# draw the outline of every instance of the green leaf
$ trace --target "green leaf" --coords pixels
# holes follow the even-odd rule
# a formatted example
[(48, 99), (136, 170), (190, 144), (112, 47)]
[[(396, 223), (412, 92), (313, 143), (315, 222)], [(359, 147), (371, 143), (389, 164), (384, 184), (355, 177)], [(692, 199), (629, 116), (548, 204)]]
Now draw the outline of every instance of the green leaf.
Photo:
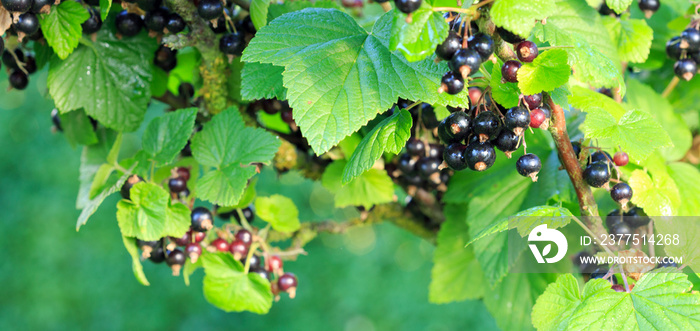
[(695, 218), (661, 217), (654, 217), (654, 228), (658, 234), (665, 236), (667, 235), (671, 238), (678, 238), (678, 244), (665, 245), (664, 250), (666, 256), (683, 258), (682, 264), (689, 266), (696, 272), (700, 271), (700, 227), (697, 226), (697, 222)]
[(413, 124), (411, 115), (407, 110), (403, 110), (397, 111), (391, 116), (385, 119), (373, 128), (361, 141), (348, 161), (343, 172), (343, 184), (346, 184), (364, 172), (372, 168), (377, 160), (386, 152), (390, 153), (397, 154), (402, 150), (406, 142), (410, 136), (410, 130)]
[(275, 194), (269, 197), (258, 197), (255, 201), (255, 207), (256, 215), (271, 225), (273, 229), (282, 232), (294, 232), (300, 228), (300, 223), (298, 217), (299, 213), (297, 208), (292, 200), (282, 195)]
[(279, 100), (286, 100), (286, 89), (283, 85), (283, 79), (282, 75), (284, 67), (265, 63), (249, 62), (244, 64), (241, 76), (242, 84), (241, 95), (244, 100), (251, 101), (261, 99), (271, 99), (275, 98)]
[(280, 145), (278, 138), (259, 128), (246, 127), (240, 114), (236, 107), (231, 107), (216, 116), (199, 132), (191, 139), (191, 148), (195, 159), (202, 165), (217, 168), (213, 171), (209, 171), (197, 182), (196, 189), (197, 197), (223, 206), (236, 205), (242, 196), (247, 182), (255, 173), (255, 167), (249, 164), (254, 163), (268, 163), (273, 157)]
[(640, 19), (620, 19), (608, 16), (603, 18), (603, 22), (608, 30), (613, 43), (616, 45), (620, 60), (628, 62), (639, 63), (645, 62), (649, 54), (653, 36), (653, 30), (648, 26), (644, 20)]
[(429, 300), (433, 303), (446, 303), (471, 299), (478, 299), (484, 296), (485, 288), (485, 283), (482, 272), (471, 248), (465, 248), (465, 244), (469, 239), (469, 234), (466, 222), (466, 205), (447, 204), (444, 209), (446, 220), (441, 226), (437, 238), (437, 246), (434, 252), (431, 282), (429, 288)]
[(258, 30), (267, 24), (267, 20), (268, 10), (270, 4), (270, 0), (252, 0), (250, 3), (250, 17), (257, 31)]
[(400, 50), (406, 59), (411, 62), (420, 61), (433, 54), (437, 45), (443, 42), (448, 34), (449, 26), (440, 12), (434, 11), (432, 7), (427, 2), (422, 2), (421, 7), (412, 13), (412, 20), (410, 24), (406, 22), (406, 14), (398, 12), (394, 15), (390, 45), (390, 51)]
[(358, 130), (378, 114), (389, 108), (399, 97), (431, 103), (468, 106), (467, 92), (452, 96), (436, 93), (443, 73), (447, 71), (445, 63), (435, 64), (431, 59), (410, 63), (399, 54), (390, 52), (388, 46), (391, 33), (390, 28), (395, 12), (386, 13), (375, 24), (370, 35), (348, 15), (335, 9), (308, 8), (303, 10), (286, 14), (276, 19), (259, 31), (244, 52), (243, 60), (247, 62), (263, 62), (285, 67), (283, 74), (288, 100), (294, 110), (295, 120), (317, 155), (326, 152), (348, 135)]
[(551, 15), (555, 14), (555, 4), (554, 0), (531, 0), (527, 1), (515, 0), (499, 0), (494, 3), (490, 11), (491, 17), (496, 26), (502, 27), (511, 32), (524, 37), (528, 37), (536, 21), (544, 19)]
[[(243, 70), (244, 64), (240, 59), (240, 57), (235, 57), (230, 61), (228, 66), (230, 71), (230, 75), (228, 76), (227, 83), (228, 88), (229, 92), (229, 97), (238, 103), (243, 103), (243, 100), (241, 92), (242, 86), (242, 80), (241, 75)], [(281, 75), (279, 75), (279, 83), (281, 87)]]
[(568, 99), (571, 93), (566, 85), (558, 87), (553, 90), (549, 94), (552, 99), (556, 104), (561, 106), (563, 109), (568, 110), (570, 106)]
[(654, 151), (659, 148), (672, 146), (672, 142), (669, 136), (659, 123), (655, 120), (651, 114), (637, 110), (631, 110), (626, 113), (618, 120), (606, 110), (599, 108), (589, 109), (584, 124), (584, 132), (587, 138), (598, 139), (609, 143), (605, 143), (601, 142), (602, 145), (615, 146), (619, 146), (629, 155), (630, 159), (638, 163), (643, 162)]
[(98, 142), (97, 136), (94, 128), (90, 120), (82, 109), (63, 114), (59, 114), (59, 116), (64, 135), (70, 144), (74, 146), (77, 144), (84, 145), (91, 145)]
[(638, 206), (643, 208), (648, 215), (657, 216), (673, 216), (677, 215), (677, 210), (681, 200), (680, 199), (679, 192), (672, 178), (663, 170), (652, 172), (653, 178), (643, 170), (637, 169), (632, 172), (628, 182), (634, 193), (632, 197), (631, 202)]
[(202, 259), (198, 259), (194, 264), (191, 259), (187, 259), (183, 268), (182, 269), (183, 279), (186, 286), (190, 286), (190, 279), (191, 275), (193, 275), (196, 270), (200, 268), (203, 268), (203, 264)]
[(473, 238), (467, 245), (469, 245), (485, 237), (511, 229), (517, 229), (521, 237), (525, 237), (536, 227), (542, 224), (547, 224), (549, 228), (560, 228), (569, 224), (574, 215), (566, 208), (551, 206), (540, 206), (528, 209), (506, 218), (504, 218), (478, 233)]
[(676, 216), (695, 216), (700, 215), (700, 171), (695, 167), (687, 163), (676, 162), (668, 165), (668, 173), (674, 181), (678, 189), (679, 196), (682, 197)]
[(556, 282), (550, 284), (542, 295), (537, 300), (532, 312), (532, 321), (534, 326), (539, 330), (564, 330), (569, 323), (572, 316), (580, 304), (586, 299), (610, 288), (610, 285), (608, 281), (597, 279), (592, 281), (587, 284), (583, 296), (579, 291), (578, 281), (570, 274), (565, 274), (558, 277)]
[(114, 0), (100, 0), (99, 2), (101, 15), (101, 19), (104, 21), (107, 17), (111, 8), (113, 1)]
[(492, 316), (497, 316), (496, 322), (501, 330), (531, 330), (531, 312), (536, 300), (545, 290), (548, 284), (554, 280), (552, 275), (548, 274), (538, 274), (514, 273), (506, 276), (503, 281), (492, 289), (485, 291), (485, 295), (483, 301)]
[(84, 39), (84, 45), (80, 45), (72, 54), (62, 61), (56, 57), (51, 59), (47, 81), (48, 89), (58, 109), (63, 113), (82, 108), (91, 116), (107, 127), (121, 131), (135, 131), (142, 121), (148, 104), (151, 99), (152, 60), (157, 46), (155, 39), (148, 37), (146, 31), (135, 37), (118, 39), (112, 27), (114, 22), (109, 21), (97, 34), (97, 40), (93, 42)]
[(567, 63), (567, 52), (561, 49), (552, 49), (542, 53), (530, 63), (525, 63), (518, 71), (518, 86), (522, 93), (526, 95), (536, 94), (545, 91), (550, 91), (567, 83), (571, 74), (571, 69)]
[(501, 67), (503, 66), (503, 62), (499, 59), (497, 63), (492, 67), (490, 84), (492, 97), (498, 103), (504, 107), (509, 108), (517, 106), (520, 100), (519, 97), (521, 93), (517, 83), (512, 83), (503, 81), (502, 76)]
[(46, 40), (60, 59), (66, 59), (73, 51), (77, 47), (82, 36), (82, 29), (81, 24), (91, 16), (86, 9), (79, 3), (72, 1), (64, 1), (57, 6), (53, 6), (48, 14), (43, 14), (39, 16), (39, 24), (43, 27), (42, 31)]
[(605, 0), (605, 1), (609, 8), (616, 12), (617, 14), (621, 14), (632, 4), (633, 0)]
[(188, 231), (190, 226), (190, 209), (182, 203), (171, 204), (168, 192), (156, 184), (145, 182), (139, 182), (130, 189), (130, 200), (121, 200), (117, 205), (117, 219), (123, 236), (134, 237), (144, 240), (157, 240), (163, 237), (170, 236), (178, 238)]
[(205, 298), (213, 305), (227, 312), (235, 312), (248, 311), (259, 314), (266, 314), (271, 307), (273, 298), (269, 282), (256, 273), (245, 273), (243, 265), (230, 254), (221, 253), (219, 254), (204, 254), (200, 257), (205, 270), (205, 275), (203, 283), (203, 290)]
[(290, 12), (299, 11), (306, 8), (332, 8), (341, 9), (337, 1), (329, 0), (309, 1), (307, 0), (294, 0), (296, 1), (275, 2), (270, 4), (267, 17), (267, 22), (270, 22), (278, 17)]
[(106, 198), (110, 195), (117, 192), (126, 181), (130, 174), (124, 174), (112, 185), (109, 187), (104, 189), (98, 194), (93, 198), (87, 199), (87, 201), (82, 202), (82, 210), (78, 218), (76, 226), (76, 230), (79, 230), (82, 225), (86, 224), (90, 216), (95, 213), (95, 212)]
[(339, 160), (330, 164), (323, 173), (322, 180), (322, 185), (335, 194), (335, 207), (358, 206), (362, 206), (369, 210), (375, 204), (387, 203), (393, 201), (394, 191), (393, 183), (391, 179), (384, 170), (375, 169), (371, 169), (363, 173), (345, 185), (342, 184), (342, 174), (347, 162), (344, 160)]
[(571, 88), (572, 96), (568, 98), (571, 105), (585, 112), (602, 109), (606, 111), (617, 120), (623, 117), (623, 115), (627, 112), (623, 106), (612, 99), (602, 94), (592, 90), (578, 86)]
[(152, 120), (147, 127), (143, 135), (142, 141), (143, 149), (157, 165), (162, 166), (166, 165), (172, 162), (173, 160), (185, 146), (192, 133), (197, 112), (197, 108), (186, 108), (165, 114)]
[(141, 256), (139, 252), (135, 238), (133, 238), (122, 236), (125, 247), (132, 259), (132, 268), (134, 275), (139, 283), (145, 286), (151, 286), (146, 277), (140, 260)]
[(627, 83), (628, 87), (627, 100), (631, 107), (651, 114), (660, 123), (664, 130), (668, 133), (674, 147), (660, 149), (662, 154), (667, 161), (674, 161), (683, 158), (692, 145), (692, 134), (688, 126), (681, 116), (675, 113), (673, 108), (670, 104), (667, 99), (662, 97), (650, 87), (641, 83), (631, 78)]

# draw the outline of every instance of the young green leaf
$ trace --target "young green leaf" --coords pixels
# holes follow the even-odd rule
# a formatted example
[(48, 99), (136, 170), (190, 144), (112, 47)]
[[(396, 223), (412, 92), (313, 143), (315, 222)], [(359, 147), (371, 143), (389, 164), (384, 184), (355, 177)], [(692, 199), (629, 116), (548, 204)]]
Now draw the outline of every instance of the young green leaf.
[(270, 4), (270, 0), (252, 0), (250, 3), (250, 17), (257, 31), (258, 30), (267, 24), (267, 20), (268, 10)]
[(113, 1), (114, 0), (99, 0), (100, 9), (101, 15), (101, 19), (104, 21), (107, 17), (111, 8)]
[(134, 275), (139, 283), (145, 286), (150, 286), (150, 284), (144, 273), (140, 258), (141, 258), (136, 242), (136, 239), (134, 238), (122, 236), (124, 245), (127, 251), (132, 259), (132, 268)]
[(602, 292), (610, 289), (610, 284), (607, 280), (597, 279), (592, 280), (587, 284), (583, 295), (579, 291), (578, 281), (570, 274), (565, 274), (558, 277), (556, 282), (550, 284), (542, 295), (538, 297), (535, 305), (532, 311), (532, 320), (533, 326), (539, 330), (564, 330), (569, 323), (572, 316), (584, 300)]
[(62, 114), (59, 114), (64, 135), (69, 143), (74, 146), (77, 144), (84, 145), (91, 145), (97, 143), (98, 141), (96, 133), (91, 121), (82, 109)]
[(541, 54), (530, 63), (525, 63), (518, 71), (518, 86), (522, 93), (526, 95), (536, 94), (545, 91), (550, 91), (567, 83), (571, 74), (571, 69), (567, 63), (567, 52), (561, 49), (552, 49)]
[(410, 129), (412, 125), (412, 118), (410, 113), (404, 109), (396, 112), (391, 116), (385, 119), (372, 129), (361, 141), (348, 161), (343, 172), (343, 184), (346, 184), (364, 172), (372, 168), (375, 163), (385, 152), (397, 154), (402, 150), (406, 142), (410, 136)]
[(120, 39), (112, 28), (114, 22), (105, 22), (105, 26), (97, 34), (97, 40), (93, 42), (87, 40), (63, 61), (56, 57), (51, 59), (47, 81), (48, 89), (58, 109), (63, 113), (82, 108), (91, 116), (107, 127), (121, 131), (135, 131), (142, 122), (147, 106), (151, 99), (152, 60), (157, 46), (155, 39), (149, 38), (145, 32), (135, 37)]
[[(672, 237), (671, 245), (665, 245), (664, 250), (666, 256), (679, 257), (683, 257), (682, 264), (689, 266), (692, 270), (696, 272), (700, 270), (700, 227), (698, 227), (695, 218), (660, 217), (654, 217), (654, 228), (659, 235)], [(685, 163), (677, 163), (677, 165), (687, 165), (693, 167)], [(672, 244), (675, 242), (673, 238), (677, 238), (677, 244)]]
[(547, 224), (549, 228), (560, 228), (569, 224), (572, 219), (573, 215), (568, 209), (562, 207), (548, 206), (541, 206), (528, 209), (506, 218), (502, 219), (491, 226), (474, 235), (473, 239), (467, 244), (467, 246), (485, 237), (511, 229), (516, 229), (521, 237), (525, 237), (536, 227), (542, 224)]
[(648, 215), (659, 216), (673, 216), (677, 215), (677, 210), (681, 200), (678, 189), (673, 179), (666, 173), (665, 169), (651, 172), (653, 179), (643, 170), (637, 169), (632, 172), (628, 182), (634, 193), (632, 197), (631, 202), (638, 206), (643, 208)]
[(271, 307), (273, 298), (269, 282), (257, 273), (245, 273), (243, 265), (230, 254), (225, 253), (217, 254), (204, 254), (200, 257), (205, 271), (203, 285), (204, 297), (213, 305), (227, 312), (234, 312), (249, 311), (258, 314), (266, 314)]
[(556, 104), (561, 106), (564, 110), (568, 110), (570, 107), (569, 101), (568, 99), (571, 94), (567, 86), (568, 85), (563, 85), (552, 90), (549, 94), (552, 99)]
[(39, 16), (39, 21), (46, 41), (53, 49), (60, 59), (66, 59), (78, 45), (82, 36), (82, 29), (81, 24), (85, 21), (90, 18), (90, 14), (80, 3), (72, 1), (64, 1), (57, 6), (53, 6), (48, 14), (43, 14)]
[(138, 182), (130, 190), (130, 200), (121, 200), (117, 205), (117, 219), (123, 236), (134, 237), (144, 240), (157, 240), (163, 237), (170, 236), (178, 238), (188, 231), (190, 226), (190, 209), (181, 203), (171, 204), (168, 192), (156, 184), (145, 182)]
[(77, 221), (76, 230), (79, 230), (82, 225), (86, 224), (90, 216), (92, 216), (106, 198), (110, 195), (117, 192), (126, 181), (129, 176), (128, 174), (124, 174), (112, 185), (104, 189), (98, 194), (94, 198), (90, 198), (85, 201), (78, 200), (82, 207), (82, 209)]
[(416, 11), (412, 13), (412, 20), (410, 24), (406, 22), (407, 15), (399, 12), (394, 15), (390, 45), (390, 51), (400, 50), (406, 59), (411, 62), (420, 61), (433, 54), (437, 45), (443, 42), (448, 34), (449, 26), (440, 12), (433, 11), (431, 6), (427, 2), (422, 2), (421, 6)]
[(375, 169), (371, 169), (363, 173), (346, 184), (342, 185), (343, 170), (346, 165), (346, 161), (342, 160), (338, 160), (329, 165), (324, 172), (322, 178), (322, 185), (335, 194), (335, 207), (358, 206), (362, 206), (369, 210), (375, 204), (387, 203), (393, 201), (394, 191), (393, 183), (391, 179), (384, 170)]
[(605, 95), (589, 89), (578, 86), (574, 86), (571, 90), (572, 95), (568, 98), (571, 105), (579, 109), (584, 112), (586, 112), (597, 109), (603, 109), (616, 119), (620, 119), (628, 111), (620, 104)]
[(290, 12), (299, 11), (306, 8), (330, 8), (341, 9), (337, 1), (329, 0), (320, 0), (316, 1), (302, 0), (294, 0), (296, 1), (274, 2), (269, 5), (267, 17), (267, 22), (270, 22), (278, 17)]
[(531, 330), (531, 312), (536, 300), (545, 290), (548, 284), (554, 280), (553, 274), (533, 273), (529, 274), (525, 273), (514, 273), (506, 276), (503, 281), (491, 289), (485, 291), (485, 295), (483, 301), (489, 312), (494, 316), (498, 316), (495, 321), (501, 330), (508, 330), (521, 331)]
[(187, 108), (165, 114), (152, 120), (147, 127), (143, 135), (142, 141), (143, 149), (157, 165), (162, 166), (171, 163), (178, 154), (185, 146), (193, 131), (197, 108)]
[(241, 95), (243, 99), (249, 101), (263, 99), (271, 99), (275, 98), (279, 100), (286, 100), (286, 89), (283, 85), (283, 79), (282, 74), (285, 67), (264, 63), (252, 62), (244, 63), (241, 75)]
[(603, 22), (607, 29), (614, 44), (616, 45), (620, 60), (635, 63), (641, 63), (645, 62), (649, 54), (653, 36), (653, 30), (646, 24), (645, 20), (639, 19), (626, 19), (628, 18), (619, 19), (612, 17), (604, 17)]
[(519, 97), (521, 93), (517, 83), (505, 82), (502, 78), (501, 66), (503, 66), (503, 62), (499, 59), (497, 63), (493, 67), (491, 73), (490, 88), (491, 86), (491, 95), (495, 101), (504, 107), (509, 108), (517, 106), (520, 100)]
[(605, 0), (605, 2), (608, 6), (608, 7), (614, 11), (618, 14), (622, 14), (633, 2), (633, 0)]
[(277, 194), (267, 197), (258, 197), (255, 201), (255, 205), (256, 215), (271, 225), (276, 231), (285, 232), (294, 232), (300, 228), (300, 224), (298, 216), (299, 212), (296, 206), (292, 200), (284, 196)]
[[(389, 51), (388, 46), (394, 12), (387, 13), (378, 20), (370, 35), (345, 13), (332, 9), (307, 8), (301, 11), (286, 14), (276, 19), (259, 31), (244, 52), (243, 60), (247, 62), (263, 62), (285, 67), (283, 74), (288, 99), (294, 111), (295, 120), (314, 151), (318, 154), (324, 153), (348, 135), (358, 130), (381, 111), (388, 109), (400, 97), (432, 103), (468, 106), (468, 99), (466, 93), (455, 96), (436, 93), (442, 76), (447, 71), (446, 64), (435, 64), (429, 58), (423, 61), (411, 63), (400, 55)], [(371, 76), (365, 72), (375, 72)]]
[(532, 29), (537, 21), (545, 19), (549, 16), (555, 14), (555, 4), (554, 0), (531, 0), (527, 1), (517, 0), (499, 0), (494, 3), (490, 11), (491, 17), (496, 26), (502, 27), (509, 31), (526, 38), (529, 36)]
[[(678, 195), (682, 197), (676, 216), (693, 216), (700, 215), (700, 171), (695, 167), (690, 164), (682, 162), (676, 162), (668, 165), (668, 173), (674, 181), (678, 189)], [(699, 268), (694, 270), (700, 270)]]

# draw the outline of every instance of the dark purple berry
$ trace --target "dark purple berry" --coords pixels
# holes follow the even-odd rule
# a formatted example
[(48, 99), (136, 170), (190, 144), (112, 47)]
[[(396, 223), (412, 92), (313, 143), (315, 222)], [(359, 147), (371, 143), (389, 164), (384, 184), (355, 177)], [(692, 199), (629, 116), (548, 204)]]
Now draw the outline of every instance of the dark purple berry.
[(685, 80), (688, 81), (692, 79), (698, 70), (696, 62), (691, 59), (687, 58), (683, 59), (677, 61), (674, 65), (674, 72), (676, 76)]
[(469, 48), (474, 49), (480, 56), (482, 60), (486, 60), (490, 58), (494, 51), (494, 44), (493, 39), (489, 36), (483, 33), (477, 33), (469, 38), (468, 41)]
[(155, 54), (154, 61), (153, 59), (155, 65), (167, 72), (173, 70), (177, 65), (177, 60), (176, 53), (177, 55), (177, 50), (172, 49), (162, 44), (157, 50)]
[(121, 193), (122, 198), (129, 200), (130, 200), (130, 190), (133, 186), (139, 182), (141, 182), (145, 181), (143, 178), (137, 175), (133, 175), (129, 177), (128, 178), (122, 186), (120, 190), (120, 195)]
[(437, 159), (433, 158), (422, 158), (417, 162), (418, 174), (421, 178), (425, 179), (429, 179), (432, 175), (438, 172), (441, 161)]
[(199, 243), (190, 243), (185, 246), (185, 253), (190, 259), (192, 263), (196, 263), (199, 257), (202, 253), (202, 249)]
[(479, 54), (476, 50), (470, 49), (461, 49), (457, 51), (449, 63), (449, 67), (451, 71), (456, 73), (460, 73), (464, 79), (473, 74), (477, 72), (482, 62), (482, 60)]
[(494, 163), (496, 158), (495, 148), (488, 142), (481, 143), (477, 142), (468, 145), (464, 152), (464, 156), (466, 161), (468, 165), (471, 170), (480, 171), (484, 171), (491, 167)]
[(632, 227), (638, 227), (647, 225), (651, 220), (642, 208), (634, 207), (624, 214), (625, 218), (625, 222)]
[(245, 245), (241, 240), (234, 240), (230, 245), (230, 251), (233, 255), (235, 259), (240, 260), (246, 256), (247, 256), (249, 250), (249, 246)]
[(670, 39), (666, 44), (666, 54), (667, 54), (669, 58), (676, 60), (680, 60), (683, 51), (680, 46), (681, 40), (679, 36), (675, 36)]
[(154, 263), (161, 263), (166, 260), (165, 249), (164, 249), (162, 244), (159, 244), (154, 247), (152, 252), (150, 253), (150, 257), (147, 258)]
[(444, 42), (437, 46), (435, 52), (437, 56), (444, 60), (448, 61), (452, 59), (455, 53), (461, 48), (462, 44), (462, 38), (454, 31), (450, 31), (447, 37)]
[(537, 108), (541, 105), (542, 101), (542, 94), (540, 93), (536, 93), (538, 94), (528, 95), (523, 97), (523, 99), (528, 106), (530, 110)]
[(197, 9), (199, 16), (205, 20), (210, 21), (218, 18), (223, 15), (224, 6), (220, 0), (200, 0)]
[(93, 8), (91, 8), (88, 10), (90, 14), (90, 18), (81, 24), (84, 34), (90, 34), (98, 32), (101, 28), (103, 23), (99, 12)]
[(494, 141), (495, 146), (500, 150), (504, 152), (509, 159), (512, 153), (519, 148), (520, 144), (521, 137), (509, 130), (501, 130), (498, 136)]
[(622, 213), (619, 209), (615, 209), (612, 211), (607, 215), (605, 220), (607, 228), (610, 229), (624, 222)]
[(54, 0), (34, 0), (32, 4), (32, 6), (31, 11), (35, 13), (35, 14), (39, 14), (44, 7), (48, 5), (48, 6), (52, 6), (55, 2)]
[(660, 1), (658, 0), (639, 0), (638, 6), (641, 11), (644, 12), (647, 17), (648, 18), (660, 8)]
[(590, 186), (598, 188), (603, 186), (609, 182), (611, 176), (608, 163), (603, 162), (596, 162), (592, 163), (586, 167), (583, 173), (583, 178)]
[(465, 170), (468, 166), (465, 159), (464, 153), (467, 147), (467, 146), (458, 142), (447, 145), (443, 153), (443, 158), (447, 166), (456, 171)]
[(633, 192), (632, 188), (628, 184), (624, 183), (618, 183), (614, 185), (610, 192), (612, 199), (620, 204), (624, 205), (632, 199)]
[(0, 2), (5, 9), (10, 12), (15, 12), (24, 13), (28, 11), (32, 8), (32, 5), (33, 1), (31, 0), (0, 0)]
[(182, 267), (186, 261), (186, 257), (185, 253), (178, 249), (175, 249), (168, 254), (166, 262), (170, 266), (172, 270), (173, 276), (179, 276)]
[(405, 146), (408, 153), (409, 154), (415, 156), (424, 156), (426, 148), (425, 143), (421, 140), (414, 137), (411, 137), (407, 142)]
[(189, 100), (193, 97), (195, 92), (194, 87), (191, 83), (187, 82), (183, 82), (185, 83), (181, 83), (178, 87), (178, 92), (179, 96), (184, 97), (184, 98)]
[(27, 75), (23, 72), (19, 70), (14, 70), (9, 76), (9, 82), (11, 87), (18, 90), (24, 90), (28, 85), (29, 80)]
[(168, 19), (169, 11), (164, 8), (157, 8), (153, 10), (148, 12), (147, 12), (144, 19), (144, 23), (147, 28), (152, 31), (158, 32), (162, 32), (166, 26)]
[(176, 13), (170, 13), (167, 18), (166, 27), (167, 28), (169, 33), (175, 34), (184, 31), (187, 25), (182, 17)]
[(700, 31), (691, 27), (686, 29), (681, 33), (680, 38), (681, 38), (680, 45), (681, 49), (688, 49), (690, 52), (700, 50)]
[(468, 137), (470, 130), (471, 119), (465, 112), (455, 112), (446, 117), (438, 126), (438, 135), (444, 144), (450, 144), (450, 143), (462, 141)]
[(234, 236), (236, 240), (240, 240), (242, 242), (248, 247), (252, 244), (253, 240), (253, 237), (251, 232), (247, 230), (243, 229), (242, 229), (238, 231), (237, 231)]
[(516, 164), (516, 168), (519, 174), (525, 177), (530, 177), (533, 181), (537, 181), (537, 175), (541, 169), (542, 165), (541, 161), (538, 156), (534, 154), (529, 153), (522, 156), (517, 160)]
[[(242, 212), (244, 217), (248, 223), (252, 223), (254, 221), (255, 215), (252, 205), (249, 205), (251, 206), (241, 209), (241, 213)], [(233, 218), (240, 224), (241, 224), (240, 217), (237, 211), (235, 209), (233, 215)]]
[(504, 126), (509, 129), (513, 131), (516, 135), (523, 135), (524, 131), (530, 124), (530, 115), (527, 109), (519, 106), (508, 109), (505, 115), (504, 122)]
[(455, 95), (461, 92), (464, 88), (465, 84), (464, 79), (460, 74), (456, 74), (450, 70), (442, 77), (441, 81), (441, 85), (439, 89), (438, 88), (438, 93), (446, 92), (451, 95)]
[(290, 299), (295, 297), (296, 290), (298, 283), (297, 279), (295, 275), (291, 273), (284, 273), (278, 280), (278, 286), (279, 290), (285, 292), (289, 293)]
[(589, 163), (602, 162), (608, 164), (609, 164), (612, 159), (612, 158), (609, 153), (608, 153), (604, 151), (596, 151), (590, 155), (590, 159)]
[(125, 10), (119, 13), (116, 18), (115, 23), (117, 31), (123, 36), (127, 37), (131, 37), (137, 35), (141, 30), (143, 26), (143, 21), (139, 15), (133, 13), (129, 13)]
[(178, 177), (174, 177), (176, 178), (170, 178), (168, 183), (169, 189), (170, 191), (174, 193), (178, 193), (182, 192), (187, 189), (187, 182), (184, 178)]
[(207, 208), (203, 207), (196, 207), (191, 212), (191, 230), (198, 232), (205, 232), (212, 228), (214, 223), (213, 222), (212, 214)]
[(504, 63), (501, 70), (502, 76), (505, 81), (513, 83), (517, 83), (518, 79), (517, 74), (522, 65), (519, 61), (509, 60)]
[(516, 45), (516, 52), (518, 57), (521, 62), (532, 62), (538, 55), (538, 49), (536, 44), (530, 41), (525, 41), (521, 42)]
[(228, 55), (235, 55), (240, 56), (242, 53), (245, 46), (244, 43), (244, 36), (239, 32), (235, 33), (230, 33), (225, 35), (220, 39), (219, 44), (219, 49), (224, 53)]
[(402, 154), (399, 158), (397, 167), (402, 173), (406, 175), (414, 173), (415, 169), (416, 162), (417, 162), (411, 155), (407, 154)]
[(17, 30), (27, 35), (31, 35), (39, 30), (40, 24), (38, 18), (33, 12), (27, 12), (19, 15), (18, 20), (14, 25)]
[(394, 0), (395, 5), (398, 10), (404, 13), (409, 14), (414, 12), (421, 6), (422, 0)]
[(474, 118), (472, 126), (472, 130), (473, 134), (478, 136), (479, 140), (482, 142), (495, 139), (499, 135), (502, 128), (501, 121), (499, 117), (494, 113), (490, 111), (485, 111), (480, 113)]

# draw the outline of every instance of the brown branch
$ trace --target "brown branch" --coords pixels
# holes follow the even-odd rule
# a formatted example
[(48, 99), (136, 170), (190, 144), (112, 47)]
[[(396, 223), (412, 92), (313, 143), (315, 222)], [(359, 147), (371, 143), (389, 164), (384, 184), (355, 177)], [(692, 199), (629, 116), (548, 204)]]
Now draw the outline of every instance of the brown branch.
[(157, 96), (159, 97), (154, 96), (153, 99), (157, 100), (170, 106), (174, 109), (179, 109), (189, 107), (189, 106), (187, 102), (188, 101), (183, 98), (176, 96), (169, 91), (167, 91), (161, 96)]

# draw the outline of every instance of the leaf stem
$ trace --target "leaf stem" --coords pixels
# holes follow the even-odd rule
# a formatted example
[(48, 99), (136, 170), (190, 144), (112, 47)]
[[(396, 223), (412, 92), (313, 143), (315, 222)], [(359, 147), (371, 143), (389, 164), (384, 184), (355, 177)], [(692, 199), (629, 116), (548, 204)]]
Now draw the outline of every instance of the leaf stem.
[(244, 268), (244, 273), (248, 274), (250, 267), (250, 261), (252, 256), (259, 246), (259, 244), (258, 242), (254, 242), (250, 247), (250, 248), (247, 255)]
[(680, 81), (680, 79), (676, 76), (674, 76), (672, 80), (669, 83), (664, 90), (661, 95), (664, 98), (668, 98), (668, 97), (672, 92), (678, 84)]

